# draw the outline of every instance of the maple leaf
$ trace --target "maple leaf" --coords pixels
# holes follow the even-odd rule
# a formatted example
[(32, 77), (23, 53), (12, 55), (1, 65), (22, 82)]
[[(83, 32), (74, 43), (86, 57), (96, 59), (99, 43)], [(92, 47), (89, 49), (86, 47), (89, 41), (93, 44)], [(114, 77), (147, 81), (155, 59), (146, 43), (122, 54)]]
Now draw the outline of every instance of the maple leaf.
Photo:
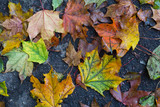
[(122, 40), (120, 47), (120, 49), (124, 49), (129, 50), (132, 46), (133, 51), (134, 50), (139, 41), (139, 31), (138, 26), (139, 22), (137, 21), (135, 16), (133, 16), (133, 17), (127, 20), (126, 21), (124, 28), (117, 32), (115, 38), (118, 38)]
[(28, 55), (29, 53), (29, 57), (28, 61), (38, 62), (40, 64), (45, 62), (48, 58), (48, 52), (46, 48), (45, 44), (42, 38), (36, 43), (30, 41), (24, 42), (26, 41), (22, 41), (23, 51), (27, 53)]
[(126, 49), (120, 48), (120, 43), (121, 45), (122, 40), (116, 37), (116, 34), (120, 29), (119, 23), (116, 21), (114, 19), (112, 24), (106, 24), (108, 23), (101, 24), (94, 26), (95, 29), (99, 36), (102, 37), (103, 48), (108, 52), (113, 52), (113, 50), (116, 50), (119, 57), (120, 56), (122, 57), (127, 52)]
[(26, 20), (30, 23), (29, 24), (27, 31), (29, 34), (29, 36), (31, 40), (36, 37), (40, 32), (41, 34), (41, 35), (43, 39), (44, 40), (48, 40), (49, 42), (54, 35), (54, 32), (64, 33), (64, 30), (62, 24), (63, 22), (64, 21), (59, 18), (59, 13), (58, 11), (46, 10), (42, 10), (38, 12), (28, 19)]
[(0, 107), (5, 107), (5, 103), (1, 101), (0, 102)]
[(160, 46), (159, 46), (153, 51), (154, 55), (152, 55), (149, 59), (147, 63), (147, 67), (148, 73), (151, 79), (156, 80), (154, 79), (160, 78), (160, 65), (159, 67), (160, 63)]
[(101, 5), (97, 8), (96, 8), (95, 4), (94, 4), (89, 7), (90, 16), (91, 20), (92, 18), (93, 24), (99, 24), (100, 22), (107, 23), (110, 21), (109, 18), (104, 17), (104, 13), (103, 12), (102, 13), (100, 9), (106, 6), (107, 3), (104, 3)]
[(130, 81), (131, 89), (130, 87), (129, 91), (123, 93), (121, 92), (120, 85), (117, 87), (117, 91), (115, 91), (112, 89), (111, 88), (110, 92), (116, 100), (120, 101), (121, 102), (125, 105), (129, 106), (130, 107), (139, 107), (139, 99), (142, 97), (149, 95), (151, 92), (149, 92), (138, 90), (137, 89), (140, 83), (140, 76), (138, 79)]
[(22, 82), (27, 76), (31, 76), (32, 74), (33, 67), (33, 63), (29, 61), (27, 61), (28, 59), (28, 55), (24, 52), (19, 49), (13, 49), (13, 50), (3, 55), (6, 56), (10, 59), (7, 61), (6, 69), (5, 72), (12, 72), (16, 70), (18, 73), (19, 71), (19, 77), (21, 81)]
[(118, 2), (118, 4), (113, 4), (107, 7), (107, 14), (106, 12), (105, 17), (109, 17), (119, 20), (121, 16), (128, 18), (132, 17), (137, 11), (136, 12), (136, 7), (132, 2), (131, 0), (117, 0)]
[(74, 65), (72, 66), (78, 66), (80, 64), (80, 60), (82, 56), (81, 55), (81, 51), (76, 52), (74, 48), (74, 47), (70, 41), (68, 47), (66, 50), (66, 58), (62, 59), (70, 66)]
[(102, 58), (101, 60), (99, 57), (98, 50), (97, 48), (91, 52), (87, 52), (84, 61), (84, 63), (80, 63), (78, 66), (79, 71), (80, 69), (80, 74), (82, 79), (82, 83), (86, 84), (85, 85), (90, 87), (98, 92), (102, 95), (103, 95), (103, 91), (108, 90), (110, 89), (108, 88), (116, 88), (124, 79), (121, 78), (117, 76), (114, 75), (117, 73), (118, 73), (121, 65), (121, 61), (119, 57), (117, 59), (112, 56), (114, 55), (110, 55), (110, 56), (105, 54)]
[(140, 9), (137, 14), (138, 18), (143, 21), (147, 21), (147, 17), (148, 19), (151, 15), (151, 10), (144, 10), (144, 11), (141, 9)]
[(0, 95), (6, 96), (10, 96), (7, 94), (7, 88), (5, 82), (5, 81), (1, 82), (0, 83)]
[(52, 2), (53, 10), (54, 10), (62, 4), (63, 0), (52, 0)]
[(12, 50), (14, 48), (19, 48), (21, 43), (21, 40), (23, 40), (23, 36), (21, 34), (17, 33), (17, 34), (11, 37), (6, 41), (3, 41), (3, 45), (4, 49), (3, 49), (1, 54), (3, 55), (8, 52)]
[(82, 26), (84, 25), (86, 26), (92, 24), (92, 22), (90, 18), (89, 13), (87, 10), (88, 9), (84, 7), (84, 2), (81, 0), (69, 0), (67, 4), (67, 8), (66, 6), (65, 11), (63, 17), (63, 24), (65, 31), (70, 33), (74, 40), (75, 42), (76, 38), (81, 37), (79, 38), (84, 38), (86, 35), (83, 34), (84, 28), (86, 28)]
[(19, 32), (21, 32), (23, 27), (22, 22), (19, 18), (15, 17), (11, 18), (13, 19), (6, 19), (2, 24), (2, 26), (9, 30), (11, 30), (10, 36), (11, 35), (15, 35)]
[[(95, 98), (94, 98), (91, 104), (91, 107), (100, 107)], [(89, 107), (89, 106), (84, 104), (80, 102), (81, 107)]]
[(93, 3), (97, 3), (97, 7), (98, 7), (105, 1), (107, 0), (83, 0), (85, 1), (85, 5)]
[(153, 17), (152, 18), (158, 23), (154, 26), (152, 27), (158, 30), (160, 30), (160, 9), (158, 10), (151, 8), (153, 12)]
[(36, 107), (61, 107), (60, 103), (62, 103), (64, 98), (67, 98), (68, 96), (68, 95), (72, 94), (75, 88), (74, 84), (72, 83), (72, 79), (69, 73), (66, 79), (61, 81), (60, 83), (58, 80), (58, 76), (55, 74), (53, 74), (53, 68), (51, 68), (50, 72), (48, 74), (44, 74), (45, 78), (44, 81), (46, 82), (43, 84), (41, 84), (38, 79), (33, 76), (32, 75), (30, 80), (33, 84), (34, 89), (30, 91), (32, 92), (31, 93), (34, 98), (38, 98), (37, 101), (38, 105), (37, 103)]
[(94, 38), (96, 39), (94, 40), (90, 43), (89, 43), (85, 40), (81, 39), (79, 40), (78, 49), (80, 51), (82, 51), (82, 57), (85, 57), (86, 52), (90, 52), (96, 48), (97, 46), (98, 48), (98, 52), (100, 52), (101, 48), (101, 38), (97, 37), (98, 38)]

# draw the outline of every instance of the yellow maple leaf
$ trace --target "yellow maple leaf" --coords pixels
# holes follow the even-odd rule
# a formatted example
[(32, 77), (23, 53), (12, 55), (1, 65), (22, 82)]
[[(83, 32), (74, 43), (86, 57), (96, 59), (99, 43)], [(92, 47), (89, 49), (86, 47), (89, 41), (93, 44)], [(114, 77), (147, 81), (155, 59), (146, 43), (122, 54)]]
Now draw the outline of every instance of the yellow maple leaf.
[(122, 40), (121, 44), (119, 48), (121, 49), (125, 49), (128, 50), (132, 47), (133, 51), (137, 45), (139, 41), (139, 36), (138, 23), (139, 25), (138, 21), (137, 21), (135, 16), (133, 16), (133, 17), (126, 21), (125, 25), (124, 23), (124, 28), (120, 30), (120, 31), (116, 33), (116, 38), (120, 38)]
[(82, 83), (86, 84), (85, 85), (90, 87), (98, 92), (102, 95), (103, 95), (103, 91), (108, 90), (111, 88), (116, 88), (124, 79), (121, 78), (115, 75), (115, 74), (119, 72), (121, 65), (121, 61), (119, 57), (118, 58), (114, 58), (113, 55), (107, 55), (105, 54), (102, 58), (101, 60), (99, 57), (98, 50), (97, 48), (91, 52), (87, 52), (86, 55), (84, 62), (85, 63), (81, 63), (78, 65), (79, 71), (80, 69), (80, 74), (82, 78)]
[(38, 12), (28, 19), (26, 20), (30, 23), (29, 24), (27, 31), (29, 34), (29, 36), (31, 40), (36, 37), (40, 32), (41, 34), (41, 35), (43, 39), (43, 40), (47, 40), (50, 41), (50, 40), (54, 35), (54, 30), (55, 32), (64, 33), (64, 29), (62, 25), (63, 21), (63, 20), (59, 18), (59, 12), (57, 11), (53, 12), (55, 11), (49, 10), (43, 10)]
[(68, 97), (68, 95), (72, 94), (75, 88), (74, 84), (72, 83), (72, 79), (69, 73), (66, 79), (61, 81), (60, 83), (58, 80), (58, 76), (55, 72), (53, 75), (53, 68), (51, 68), (50, 72), (48, 74), (44, 74), (45, 78), (44, 81), (46, 82), (43, 84), (41, 84), (38, 79), (33, 76), (31, 76), (31, 80), (30, 80), (33, 84), (34, 89), (30, 91), (32, 92), (31, 93), (34, 98), (36, 97), (40, 100), (37, 100), (38, 104), (37, 103), (36, 107), (61, 107), (60, 103), (62, 103), (63, 99)]

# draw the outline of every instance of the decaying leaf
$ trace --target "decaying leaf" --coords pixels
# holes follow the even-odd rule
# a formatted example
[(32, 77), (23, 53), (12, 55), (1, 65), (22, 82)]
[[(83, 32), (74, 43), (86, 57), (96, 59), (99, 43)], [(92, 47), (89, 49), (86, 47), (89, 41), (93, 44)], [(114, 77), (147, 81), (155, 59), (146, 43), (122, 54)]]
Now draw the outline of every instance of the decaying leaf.
[(72, 66), (78, 66), (80, 64), (80, 60), (82, 56), (81, 55), (81, 51), (76, 52), (74, 48), (74, 47), (70, 41), (68, 47), (66, 50), (66, 58), (62, 59), (70, 66), (74, 65)]
[(82, 78), (82, 83), (86, 84), (85, 85), (90, 87), (98, 92), (102, 95), (103, 95), (103, 91), (108, 90), (111, 88), (116, 88), (124, 79), (121, 78), (117, 76), (114, 75), (117, 73), (118, 73), (121, 66), (121, 61), (119, 57), (117, 59), (115, 58), (111, 55), (107, 55), (105, 54), (102, 58), (101, 60), (99, 57), (98, 50), (97, 48), (91, 52), (87, 52), (84, 61), (84, 63), (80, 63), (78, 66), (79, 70), (80, 70), (80, 74)]
[(131, 89), (130, 87), (129, 91), (122, 93), (124, 92), (121, 92), (120, 86), (118, 86), (117, 91), (114, 91), (112, 88), (110, 91), (114, 98), (119, 101), (123, 103), (123, 104), (128, 106), (131, 107), (139, 107), (139, 99), (142, 97), (149, 95), (151, 92), (149, 92), (138, 90), (137, 89), (140, 83), (140, 78), (138, 78), (138, 79), (130, 81)]
[(5, 103), (4, 102), (0, 102), (0, 107), (5, 107)]
[(118, 2), (118, 4), (113, 4), (107, 7), (107, 12), (105, 16), (105, 17), (109, 17), (119, 20), (122, 16), (126, 18), (129, 18), (133, 16), (137, 11), (136, 12), (136, 7), (132, 2), (131, 0), (117, 0)]
[(101, 49), (101, 38), (97, 37), (98, 38), (94, 38), (96, 39), (94, 40), (90, 43), (89, 43), (85, 40), (81, 39), (79, 40), (78, 49), (80, 51), (82, 51), (82, 56), (84, 59), (86, 52), (90, 52), (96, 48), (97, 46), (98, 48), (99, 53)]
[(97, 7), (98, 7), (105, 1), (107, 0), (83, 0), (85, 1), (85, 5), (93, 3), (97, 3)]
[(140, 9), (137, 14), (138, 18), (143, 21), (147, 21), (147, 17), (148, 19), (151, 15), (151, 10), (144, 10), (144, 11), (141, 9)]
[(158, 10), (151, 8), (153, 12), (153, 17), (152, 17), (156, 22), (157, 24), (154, 26), (152, 27), (158, 30), (160, 30), (160, 9)]
[(141, 4), (145, 4), (146, 3), (150, 4), (154, 4), (154, 0), (139, 0)]
[(6, 19), (2, 24), (2, 26), (9, 30), (11, 30), (10, 35), (10, 36), (15, 35), (20, 32), (22, 32), (22, 28), (23, 28), (22, 22), (19, 18), (14, 16), (14, 17), (10, 19)]
[(54, 10), (58, 7), (60, 6), (63, 1), (64, 0), (52, 0), (52, 2), (53, 10)]
[(7, 94), (7, 88), (5, 82), (5, 81), (1, 82), (0, 83), (0, 95), (6, 96), (10, 96)]
[(51, 68), (50, 72), (48, 74), (44, 74), (45, 78), (44, 81), (46, 82), (43, 84), (41, 84), (38, 79), (33, 76), (31, 76), (31, 80), (30, 80), (33, 84), (34, 89), (32, 91), (31, 89), (31, 93), (33, 97), (33, 98), (37, 98), (37, 105), (35, 106), (40, 107), (61, 107), (60, 103), (62, 103), (64, 99), (68, 97), (68, 95), (72, 94), (75, 88), (74, 84), (72, 83), (72, 79), (69, 73), (66, 79), (61, 81), (60, 83), (58, 80), (58, 76), (55, 74), (52, 75), (53, 71), (53, 68)]
[(64, 33), (64, 30), (62, 24), (63, 22), (64, 21), (59, 18), (59, 12), (57, 11), (47, 10), (43, 10), (38, 12), (28, 19), (26, 20), (30, 23), (29, 24), (27, 31), (29, 34), (29, 36), (31, 40), (36, 37), (40, 32), (41, 34), (41, 35), (43, 39), (44, 40), (48, 40), (49, 42), (54, 35), (54, 32)]
[(91, 104), (91, 106), (86, 105), (80, 102), (81, 107), (100, 107), (95, 98), (94, 98)]
[(84, 2), (81, 0), (69, 0), (67, 4), (67, 8), (66, 6), (65, 11), (63, 17), (63, 24), (65, 31), (70, 33), (74, 40), (76, 40), (76, 38), (83, 38), (87, 36), (82, 32), (85, 31), (86, 33), (86, 30), (83, 30), (87, 28), (83, 27), (84, 24), (86, 26), (91, 24), (91, 20), (89, 16), (89, 11), (88, 13), (87, 8), (84, 7)]
[(116, 33), (116, 38), (118, 38), (122, 40), (121, 44), (119, 48), (121, 49), (128, 50), (132, 47), (133, 51), (137, 45), (139, 41), (139, 31), (138, 26), (139, 22), (137, 20), (135, 16), (133, 16), (133, 17), (125, 21), (127, 22), (123, 25), (126, 25), (122, 28), (124, 29), (118, 30), (120, 31)]
[(92, 18), (93, 24), (99, 24), (100, 22), (105, 23), (106, 23), (110, 22), (109, 18), (104, 17), (104, 13), (103, 12), (102, 13), (100, 9), (106, 6), (107, 3), (104, 3), (101, 5), (97, 8), (96, 8), (95, 4), (91, 5), (89, 9), (90, 15), (91, 20)]
[(148, 72), (151, 79), (156, 80), (154, 79), (160, 78), (160, 46), (159, 46), (152, 52), (154, 53), (149, 59), (147, 65)]
[(32, 74), (33, 67), (33, 63), (29, 61), (27, 61), (29, 56), (24, 52), (19, 49), (13, 49), (13, 50), (3, 55), (6, 56), (7, 56), (9, 60), (7, 62), (6, 68), (5, 72), (12, 72), (16, 70), (18, 73), (19, 71), (19, 77), (21, 81), (26, 80), (24, 79), (28, 76), (31, 76)]
[(24, 40), (22, 43), (24, 53), (25, 51), (29, 56), (28, 62), (29, 61), (38, 62), (40, 64), (45, 62), (48, 58), (48, 52), (46, 48), (45, 44), (42, 38), (36, 43), (29, 41), (25, 42)]

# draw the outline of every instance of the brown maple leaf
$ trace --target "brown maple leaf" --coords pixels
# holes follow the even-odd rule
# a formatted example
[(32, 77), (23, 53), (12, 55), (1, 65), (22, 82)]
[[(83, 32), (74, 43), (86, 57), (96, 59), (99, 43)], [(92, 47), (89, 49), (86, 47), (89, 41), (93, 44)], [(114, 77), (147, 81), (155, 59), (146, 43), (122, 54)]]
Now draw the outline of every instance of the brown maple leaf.
[(66, 58), (62, 59), (70, 66), (74, 65), (72, 66), (78, 66), (80, 64), (81, 52), (81, 51), (76, 52), (74, 48), (74, 47), (70, 41), (68, 47), (66, 50)]
[(12, 16), (14, 17), (10, 19), (6, 19), (2, 24), (2, 26), (9, 30), (11, 30), (10, 35), (10, 36), (15, 35), (19, 32), (21, 32), (23, 27), (22, 22), (18, 17), (14, 16)]
[(63, 17), (63, 25), (66, 32), (66, 33), (69, 32), (72, 36), (75, 41), (77, 37), (82, 38), (83, 38), (87, 35), (82, 31), (87, 31), (82, 29), (84, 29), (83, 25), (88, 26), (86, 25), (91, 25), (91, 20), (89, 16), (89, 11), (88, 13), (87, 8), (84, 7), (84, 1), (80, 0), (69, 0), (67, 4), (67, 8), (66, 6), (65, 11)]
[(155, 9), (151, 8), (153, 12), (153, 17), (152, 17), (156, 22), (157, 24), (154, 26), (152, 27), (158, 30), (160, 30), (160, 9)]
[(129, 91), (123, 93), (122, 91), (121, 93), (120, 85), (117, 89), (117, 91), (114, 91), (112, 88), (110, 91), (114, 98), (119, 101), (123, 103), (123, 104), (128, 106), (131, 107), (139, 107), (139, 99), (142, 97), (149, 95), (151, 92), (141, 91), (143, 90), (137, 90), (138, 87), (141, 81), (140, 76), (138, 79), (130, 81), (131, 89), (130, 87)]
[(122, 16), (128, 18), (132, 17), (137, 11), (136, 12), (136, 7), (132, 2), (131, 0), (117, 0), (118, 2), (118, 4), (113, 4), (109, 6), (108, 5), (107, 12), (105, 15), (105, 17), (109, 17), (119, 20)]
[(144, 11), (141, 9), (140, 9), (137, 14), (138, 18), (143, 21), (146, 21), (148, 17), (149, 18), (151, 15), (151, 10), (144, 10)]
[(80, 51), (82, 51), (82, 57), (85, 57), (86, 52), (90, 52), (96, 48), (97, 46), (98, 48), (99, 53), (102, 47), (101, 46), (101, 39), (102, 38), (98, 37), (96, 38), (90, 43), (89, 43), (85, 40), (81, 39), (79, 40), (78, 49)]

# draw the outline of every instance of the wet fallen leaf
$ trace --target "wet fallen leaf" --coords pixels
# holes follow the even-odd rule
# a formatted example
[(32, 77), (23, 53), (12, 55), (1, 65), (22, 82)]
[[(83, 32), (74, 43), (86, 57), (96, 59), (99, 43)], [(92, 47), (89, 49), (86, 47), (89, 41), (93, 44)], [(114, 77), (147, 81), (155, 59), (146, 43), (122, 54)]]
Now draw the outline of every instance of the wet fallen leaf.
[(97, 3), (97, 7), (98, 7), (105, 1), (107, 0), (83, 0), (85, 1), (85, 5), (93, 3)]
[(5, 72), (12, 72), (16, 70), (18, 73), (19, 71), (19, 77), (22, 83), (24, 81), (27, 76), (31, 76), (32, 74), (33, 67), (33, 63), (29, 61), (27, 61), (29, 56), (24, 52), (20, 50), (22, 49), (13, 49), (13, 50), (3, 55), (6, 56), (7, 56), (9, 60), (7, 61), (6, 68)]
[(100, 9), (106, 6), (107, 3), (103, 3), (103, 4), (98, 7), (100, 8), (96, 8), (95, 4), (94, 4), (89, 7), (90, 16), (91, 20), (92, 18), (93, 24), (106, 23), (110, 22), (109, 18), (104, 17), (104, 13), (103, 12), (102, 13)]
[(81, 55), (81, 51), (76, 52), (74, 48), (74, 47), (70, 41), (68, 47), (66, 50), (66, 58), (62, 59), (70, 66), (74, 65), (72, 66), (78, 66), (80, 64), (80, 60), (82, 56)]
[(2, 24), (2, 26), (9, 30), (11, 30), (10, 35), (10, 36), (15, 35), (19, 32), (22, 32), (23, 24), (22, 26), (22, 21), (18, 18), (14, 16), (14, 17), (10, 19), (6, 19)]
[(80, 74), (78, 74), (76, 78), (76, 84), (81, 86), (83, 89), (87, 90), (87, 88), (83, 82), (82, 84), (82, 79)]
[(127, 80), (133, 80), (138, 79), (141, 75), (139, 73), (135, 72), (127, 72), (123, 77)]
[(154, 53), (149, 59), (147, 64), (147, 68), (150, 78), (154, 80), (158, 78), (160, 78), (160, 46), (159, 46), (152, 52)]
[(0, 72), (4, 71), (4, 66), (2, 58), (0, 56)]
[(5, 82), (5, 81), (1, 82), (0, 83), (0, 95), (6, 96), (10, 96), (7, 94), (7, 88)]
[(122, 40), (116, 37), (116, 34), (120, 29), (119, 23), (116, 21), (114, 19), (112, 24), (103, 23), (105, 24), (100, 24), (94, 27), (96, 31), (99, 35), (101, 37), (102, 37), (103, 48), (108, 52), (111, 52), (112, 54), (113, 50), (116, 50), (119, 57), (120, 56), (124, 56), (127, 51), (126, 49), (122, 48), (120, 48), (120, 47)]
[(123, 103), (123, 104), (128, 106), (131, 107), (139, 107), (139, 99), (142, 97), (149, 95), (151, 92), (149, 92), (138, 90), (137, 89), (140, 83), (140, 78), (138, 78), (138, 79), (130, 81), (131, 89), (130, 87), (129, 91), (122, 93), (124, 92), (121, 92), (120, 86), (118, 86), (117, 91), (114, 91), (112, 88), (110, 91), (114, 98), (119, 101)]
[(56, 74), (52, 74), (53, 72), (53, 68), (51, 68), (50, 72), (48, 74), (44, 74), (45, 78), (44, 79), (45, 83), (43, 84), (40, 83), (38, 79), (33, 76), (32, 75), (30, 80), (33, 84), (34, 89), (30, 91), (32, 92), (31, 93), (33, 97), (33, 98), (37, 98), (37, 105), (35, 106), (40, 107), (61, 107), (60, 103), (62, 103), (64, 99), (68, 97), (68, 95), (72, 94), (75, 88), (74, 84), (72, 83), (72, 79), (69, 73), (66, 79), (61, 81), (60, 83), (58, 80), (58, 76)]
[(134, 15), (133, 17), (127, 20), (126, 21), (125, 25), (123, 29), (119, 30), (120, 31), (116, 33), (116, 38), (118, 38), (122, 40), (121, 44), (119, 48), (122, 49), (126, 50), (128, 51), (132, 46), (133, 51), (137, 45), (139, 41), (139, 31), (138, 27), (139, 23)]
[(48, 58), (48, 52), (46, 48), (45, 44), (42, 38), (36, 43), (29, 41), (23, 41), (22, 44), (24, 53), (25, 51), (29, 56), (28, 62), (29, 61), (38, 62), (40, 64), (45, 62)]
[(154, 26), (152, 27), (158, 30), (160, 30), (160, 9), (158, 10), (151, 8), (153, 12), (153, 17), (152, 17), (156, 22), (157, 24)]
[(79, 40), (78, 49), (80, 51), (82, 51), (82, 56), (84, 59), (86, 52), (90, 52), (96, 48), (97, 46), (98, 48), (99, 53), (101, 49), (101, 38), (97, 37), (98, 38), (94, 38), (96, 39), (94, 40), (90, 43), (89, 43), (85, 40), (81, 39)]
[(63, 0), (52, 0), (52, 2), (53, 10), (54, 10), (62, 4)]
[(51, 41), (51, 39), (54, 35), (54, 32), (64, 33), (64, 29), (62, 25), (63, 22), (64, 21), (59, 18), (59, 12), (57, 11), (47, 10), (43, 10), (38, 12), (28, 19), (26, 20), (30, 23), (29, 24), (27, 31), (29, 34), (29, 36), (31, 40), (36, 37), (40, 32), (41, 34), (41, 38), (42, 36), (43, 40), (46, 40)]
[(160, 107), (160, 98), (157, 99), (159, 100), (156, 100), (157, 107)]
[(111, 88), (116, 88), (124, 79), (121, 78), (117, 76), (114, 75), (117, 73), (118, 73), (121, 66), (121, 61), (119, 57), (117, 59), (115, 58), (111, 55), (107, 55), (105, 54), (102, 58), (101, 60), (99, 57), (98, 50), (97, 48), (91, 52), (87, 52), (84, 61), (84, 63), (80, 63), (78, 66), (79, 71), (80, 69), (80, 74), (82, 78), (82, 84), (83, 82), (86, 86), (90, 87), (98, 92), (102, 95), (103, 95), (103, 91), (108, 90)]
[(120, 17), (124, 16), (122, 17), (128, 18), (132, 17), (137, 11), (136, 12), (136, 7), (132, 2), (131, 0), (117, 0), (118, 2), (118, 4), (113, 4), (107, 7), (107, 14), (106, 12), (105, 17), (109, 17), (119, 20), (120, 18)]
[(144, 11), (141, 9), (140, 9), (137, 14), (138, 18), (143, 21), (146, 21), (147, 19), (147, 18), (151, 17), (151, 10), (144, 10)]
[(150, 4), (154, 4), (154, 0), (139, 0), (141, 4), (145, 4), (146, 3)]
[(82, 0), (78, 0), (74, 1), (75, 0), (69, 0), (67, 4), (67, 8), (66, 6), (65, 11), (63, 17), (63, 25), (66, 32), (66, 33), (69, 32), (75, 41), (77, 37), (78, 38), (84, 38), (87, 36), (84, 34), (80, 34), (84, 32), (81, 31), (85, 31), (82, 29), (84, 29), (83, 25), (85, 25), (86, 26), (91, 24), (91, 20), (89, 16), (89, 11), (88, 13), (87, 8), (84, 7), (84, 2)]

